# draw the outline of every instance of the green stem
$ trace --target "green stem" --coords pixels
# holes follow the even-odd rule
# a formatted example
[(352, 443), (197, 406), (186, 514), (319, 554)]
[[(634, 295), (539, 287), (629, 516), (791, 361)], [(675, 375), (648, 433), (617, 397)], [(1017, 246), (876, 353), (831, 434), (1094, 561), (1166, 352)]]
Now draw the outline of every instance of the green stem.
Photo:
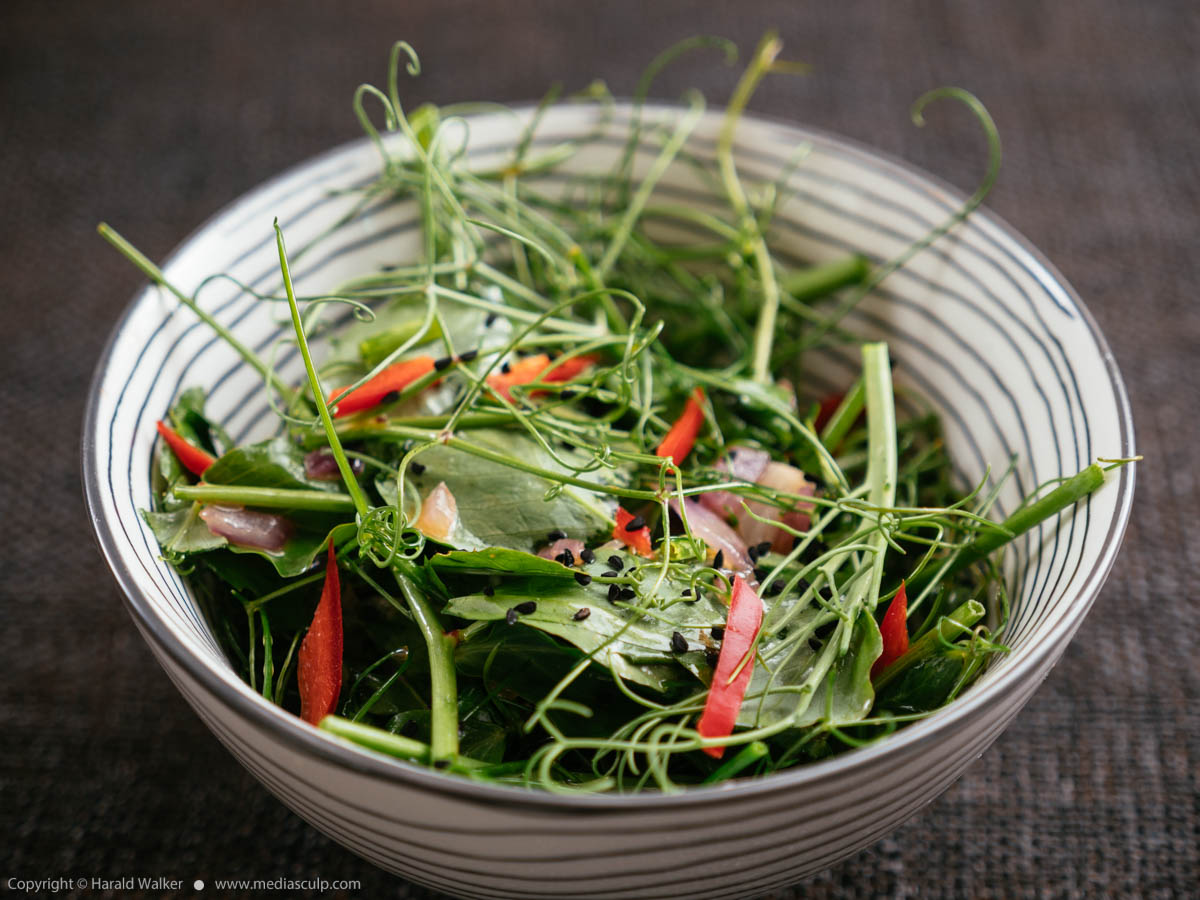
[(192, 486), (180, 485), (175, 490), (176, 495), (182, 499), (205, 503), (228, 504), (277, 509), (293, 509), (335, 513), (340, 512), (352, 512), (356, 509), (353, 499), (347, 494), (313, 490), (272, 488), (238, 485), (197, 484)]
[(765, 743), (760, 741), (753, 741), (745, 746), (735, 755), (703, 779), (702, 783), (709, 784), (721, 782), (737, 776), (742, 771), (768, 755), (769, 749)]
[[(328, 715), (321, 721), (320, 728), (339, 737), (365, 747), (391, 756), (428, 764), (434, 758), (429, 744), (383, 730), (370, 725), (352, 721), (335, 715)], [(473, 769), (481, 769), (489, 764), (460, 755), (455, 761), (458, 766)]]
[(454, 639), (446, 634), (431, 604), (408, 576), (398, 571), (393, 571), (394, 576), (411, 610), (415, 621), (425, 641), (429, 655), (431, 682), (431, 754), (433, 760), (452, 760), (458, 755), (458, 709), (456, 676), (453, 657)]
[(265, 381), (289, 402), (295, 398), (296, 392), (279, 380), (278, 376), (248, 347), (241, 342), (224, 326), (199, 306), (196, 302), (168, 281), (160, 269), (126, 239), (106, 223), (100, 223), (97, 227), (98, 233), (123, 255), (153, 283), (165, 288), (202, 320), (263, 377)]
[(821, 441), (830, 453), (834, 453), (862, 412), (865, 400), (865, 393), (863, 381), (860, 377), (844, 398), (826, 424), (820, 435)]
[[(868, 503), (877, 508), (894, 507), (897, 479), (898, 457), (897, 452), (895, 410), (888, 350), (886, 343), (871, 343), (862, 346), (863, 381), (868, 422)], [(866, 540), (875, 548), (867, 597), (868, 608), (873, 610), (879, 595), (887, 541), (881, 514), (879, 518), (880, 528)]]
[(944, 572), (927, 568), (909, 581), (909, 591), (920, 591), (937, 574), (948, 577), (983, 559), (1002, 546), (1047, 519), (1063, 511), (1104, 484), (1104, 471), (1098, 463), (1093, 463), (1061, 484), (1045, 496), (1021, 508), (1002, 523), (1003, 531), (989, 530), (978, 537), (960, 553)]
[(274, 224), (280, 266), (295, 332), (316, 404), (329, 442), (330, 448), (358, 515), (366, 517), (370, 507), (365, 495), (360, 486), (341, 445), (312, 359), (291, 280), (282, 230), (276, 220)]
[(969, 600), (941, 619), (935, 627), (914, 642), (904, 654), (883, 670), (873, 682), (877, 694), (891, 682), (918, 662), (928, 657), (938, 650), (944, 641), (953, 641), (970, 630), (985, 615), (985, 608), (977, 600)]
[(783, 290), (797, 300), (806, 301), (821, 298), (842, 287), (863, 282), (869, 274), (870, 266), (866, 258), (858, 255), (852, 255), (844, 258), (798, 271), (784, 278), (781, 283)]

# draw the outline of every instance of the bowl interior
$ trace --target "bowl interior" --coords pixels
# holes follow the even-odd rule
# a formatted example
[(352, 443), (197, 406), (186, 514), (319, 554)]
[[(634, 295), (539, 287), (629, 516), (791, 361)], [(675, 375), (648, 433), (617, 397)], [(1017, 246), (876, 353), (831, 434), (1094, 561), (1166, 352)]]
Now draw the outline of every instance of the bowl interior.
[[(995, 505), (1004, 515), (1038, 484), (1073, 474), (1096, 458), (1132, 455), (1132, 431), (1123, 389), (1108, 348), (1076, 296), (1023, 240), (988, 214), (978, 213), (886, 280), (846, 318), (846, 328), (863, 337), (889, 340), (902, 413), (931, 407), (943, 415), (947, 444), (965, 485), (1015, 466)], [(167, 293), (149, 287), (136, 298), (116, 330), (94, 385), (85, 440), (85, 472), (94, 524), (140, 620), (192, 661), (266, 709), (268, 705), (235, 678), (185, 583), (160, 559), (156, 542), (137, 512), (149, 506), (154, 425), (181, 389), (198, 384), (210, 389), (209, 410), (238, 441), (263, 437), (275, 428), (257, 374)], [(380, 156), (364, 140), (334, 151), (269, 182), (214, 217), (178, 249), (164, 268), (169, 279), (189, 293), (216, 272), (225, 272), (263, 294), (282, 292), (271, 222), (277, 216), (288, 240), (298, 293), (317, 295), (352, 277), (420, 256), (419, 221), (414, 203), (376, 200), (361, 207), (359, 189), (377, 176)], [(787, 180), (770, 238), (784, 261), (818, 262), (856, 251), (882, 264), (944, 221), (961, 204), (961, 195), (898, 164), (833, 137), (751, 117), (738, 127), (738, 167), (750, 186), (771, 184), (800, 153), (804, 158)], [(1013, 651), (993, 665), (961, 703), (1015, 672), (1050, 643), (1060, 652), (1093, 599), (1120, 541), (1132, 492), (1132, 473), (1122, 469), (1107, 488), (1058, 521), (1046, 523), (1016, 541), (1005, 559), (1015, 610), (1006, 641)], [(262, 355), (274, 354), (283, 379), (298, 383), (304, 376), (283, 305), (258, 301), (229, 280), (214, 280), (199, 293), (199, 303)], [(587, 133), (595, 136), (561, 168), (568, 173), (607, 171), (622, 152), (631, 110), (620, 106), (607, 119), (591, 108), (576, 107), (551, 110), (534, 138), (535, 153)], [(722, 210), (719, 183), (710, 175), (720, 117), (703, 117), (683, 156), (664, 175), (655, 196), (666, 201)], [(504, 161), (528, 116), (496, 113), (471, 119), (465, 160), (474, 166)], [(807, 357), (805, 393), (813, 398), (848, 385), (859, 371), (856, 350), (850, 346)], [(538, 177), (539, 187), (585, 203), (589, 197), (561, 173)], [(680, 111), (664, 106), (647, 112), (649, 122), (673, 121)], [(647, 171), (655, 155), (646, 149), (634, 159), (637, 169)], [(352, 217), (336, 234), (324, 235), (330, 222)], [(908, 730), (937, 728), (937, 716)]]

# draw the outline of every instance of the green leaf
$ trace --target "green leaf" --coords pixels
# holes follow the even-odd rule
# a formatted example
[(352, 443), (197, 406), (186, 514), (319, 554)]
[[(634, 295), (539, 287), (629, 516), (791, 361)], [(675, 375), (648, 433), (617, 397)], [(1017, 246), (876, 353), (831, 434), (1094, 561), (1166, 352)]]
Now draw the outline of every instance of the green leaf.
[[(537, 605), (534, 611), (519, 616), (518, 623), (560, 637), (586, 653), (595, 653), (594, 660), (630, 681), (664, 691), (675, 678), (673, 672), (680, 665), (702, 680), (710, 677), (700, 636), (716, 625), (723, 625), (726, 617), (723, 605), (706, 596), (687, 601), (666, 603), (666, 597), (655, 596), (656, 604), (643, 613), (629, 603), (611, 604), (607, 599), (607, 584), (594, 583), (586, 586), (560, 577), (537, 576), (511, 579), (498, 586), (492, 596), (479, 593), (453, 598), (446, 607), (446, 613), (473, 621), (505, 621), (509, 610), (530, 600)], [(683, 635), (694, 649), (681, 653), (673, 652), (671, 642), (674, 631)], [(660, 592), (678, 599), (682, 590), (679, 583), (666, 579)], [(589, 611), (584, 620), (574, 618), (584, 607)]]
[(809, 634), (826, 611), (812, 606), (797, 615), (787, 633), (763, 641), (759, 651), (766, 664), (756, 665), (738, 721), (740, 725), (756, 727), (770, 726), (790, 718), (796, 726), (808, 725), (826, 718), (827, 711), (833, 721), (841, 723), (856, 721), (866, 716), (875, 700), (869, 671), (882, 650), (882, 639), (874, 618), (865, 610), (856, 618), (847, 654), (839, 656), (838, 650), (845, 624), (841, 622), (814, 648), (805, 639), (783, 651), (780, 645), (787, 639), (787, 634)]
[(526, 552), (504, 548), (494, 547), (477, 551), (453, 551), (434, 555), (428, 562), (439, 574), (475, 574), (520, 575), (571, 578), (575, 571), (558, 562)]
[(304, 451), (286, 438), (278, 437), (266, 441), (232, 450), (220, 457), (205, 473), (205, 481), (214, 484), (239, 485), (293, 489), (322, 490), (338, 493), (343, 487), (340, 481), (316, 481), (307, 479), (304, 474)]
[(142, 511), (142, 516), (150, 527), (163, 552), (169, 557), (175, 554), (187, 554), (206, 551), (227, 546), (227, 540), (211, 532), (198, 514), (199, 504), (189, 504), (188, 506), (167, 511)]
[[(530, 551), (546, 545), (548, 532), (558, 529), (579, 540), (611, 529), (615, 506), (605, 498), (585, 490), (568, 486), (550, 499), (545, 498), (551, 483), (539, 477), (438, 444), (421, 453), (418, 460), (426, 467), (422, 475), (408, 478), (423, 497), (440, 482), (445, 482), (455, 498), (461, 525), (484, 545)], [(543, 468), (567, 473), (534, 441), (522, 433), (482, 428), (471, 432), (471, 442)], [(582, 466), (586, 459), (563, 449), (560, 453)], [(600, 470), (588, 476), (592, 478), (614, 477), (610, 470)]]

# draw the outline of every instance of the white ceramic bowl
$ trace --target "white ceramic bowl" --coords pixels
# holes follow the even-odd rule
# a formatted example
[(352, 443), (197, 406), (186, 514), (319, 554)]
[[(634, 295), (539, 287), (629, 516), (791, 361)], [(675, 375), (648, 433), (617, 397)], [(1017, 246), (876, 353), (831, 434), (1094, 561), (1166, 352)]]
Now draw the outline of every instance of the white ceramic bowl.
[[(94, 379), (84, 432), (84, 475), (92, 523), (138, 627), (175, 685), (222, 742), (280, 799), (319, 829), (388, 871), (454, 894), (473, 897), (727, 897), (757, 894), (800, 879), (878, 840), (948, 786), (1001, 732), (1058, 660), (1095, 598), (1114, 560), (1130, 511), (1134, 473), (1124, 468), (1073, 514), (1042, 526), (1016, 542), (1006, 561), (1017, 604), (1006, 640), (1012, 647), (962, 699), (873, 746), (763, 779), (688, 790), (675, 796), (571, 797), (478, 784), (347, 746), (266, 702), (233, 674), (183, 581), (163, 561), (137, 510), (149, 506), (153, 425), (182, 388), (198, 383), (212, 389), (209, 408), (238, 440), (264, 435), (270, 422), (255, 374), (172, 297), (149, 287), (136, 297), (115, 329)], [(897, 361), (896, 381), (943, 412), (950, 452), (968, 482), (1018, 456), (1017, 472), (998, 502), (1002, 513), (1038, 483), (1077, 471), (1095, 458), (1133, 455), (1133, 434), (1125, 392), (1108, 347), (1076, 295), (1026, 241), (990, 214), (980, 213), (889, 280), (847, 320), (864, 337), (885, 336)], [(772, 179), (801, 143), (812, 144), (771, 237), (783, 256), (820, 261), (854, 250), (881, 261), (894, 255), (959, 206), (961, 195), (910, 168), (833, 137), (762, 119), (746, 119), (737, 133), (737, 159), (745, 176)], [(264, 291), (280, 290), (271, 220), (277, 215), (295, 251), (354, 203), (342, 189), (369, 182), (379, 166), (376, 149), (364, 140), (335, 150), (268, 182), (216, 216), (183, 244), (164, 267), (172, 281), (190, 292), (206, 275), (223, 270)], [(410, 204), (372, 205), (320, 249), (291, 260), (300, 293), (314, 294), (354, 275), (418, 255), (416, 213)], [(221, 281), (200, 295), (205, 308), (261, 352), (286, 328), (278, 308), (258, 303)], [(525, 115), (488, 114), (471, 120), (471, 164), (498, 158), (518, 134)], [(620, 151), (629, 111), (619, 106), (604, 138), (565, 164), (571, 172), (605, 167)], [(549, 112), (536, 143), (550, 146), (595, 127), (595, 110), (568, 107)], [(712, 188), (687, 165), (675, 165), (662, 182), (661, 194), (688, 204), (709, 204)], [(850, 382), (857, 359), (834, 352), (813, 372), (812, 395)], [(688, 146), (699, 157), (712, 157), (720, 117), (709, 114)], [(303, 377), (297, 359), (287, 358), (280, 371), (295, 382)], [(652, 118), (678, 115), (667, 107), (651, 110)]]

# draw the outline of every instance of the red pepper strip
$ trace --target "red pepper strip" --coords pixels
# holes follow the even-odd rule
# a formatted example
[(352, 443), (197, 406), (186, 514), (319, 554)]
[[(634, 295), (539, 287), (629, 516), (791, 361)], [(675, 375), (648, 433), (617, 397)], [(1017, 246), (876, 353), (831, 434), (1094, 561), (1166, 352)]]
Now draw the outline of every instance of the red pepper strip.
[[(390, 394), (401, 390), (434, 369), (434, 359), (428, 356), (421, 356), (398, 362), (388, 367), (373, 378), (340, 400), (333, 410), (334, 417), (343, 417), (378, 405)], [(344, 391), (345, 387), (332, 391), (329, 397), (330, 402)]]
[(510, 388), (516, 385), (527, 384), (539, 380), (550, 383), (560, 383), (569, 381), (597, 362), (598, 357), (587, 354), (567, 358), (551, 367), (551, 359), (545, 354), (538, 354), (524, 358), (512, 365), (509, 371), (488, 376), (487, 384), (500, 395), (511, 401)]
[[(763, 606), (759, 597), (741, 576), (735, 576), (729, 611), (717, 664), (710, 687), (704, 710), (697, 725), (697, 733), (707, 738), (728, 736), (732, 733), (752, 674), (754, 662), (753, 656), (746, 660), (762, 622)], [(704, 752), (715, 758), (722, 758), (725, 746), (704, 747)]]
[(192, 444), (167, 425), (161, 420), (155, 424), (158, 432), (184, 467), (197, 476), (202, 476), (207, 469), (216, 462), (215, 457)]
[(529, 383), (535, 380), (550, 363), (549, 357), (545, 354), (537, 354), (522, 359), (513, 364), (507, 372), (495, 373), (487, 377), (487, 383), (495, 392), (509, 401), (513, 399), (510, 392), (512, 386)]
[(905, 585), (903, 581), (900, 588), (892, 600), (885, 614), (880, 627), (883, 647), (881, 654), (872, 666), (871, 677), (875, 678), (880, 672), (905, 653), (909, 647), (909, 637), (907, 629), (907, 602)]
[(307, 633), (301, 644), (298, 655), (298, 683), (301, 702), (301, 719), (316, 726), (327, 715), (334, 712), (341, 688), (343, 644), (342, 619), (339, 576), (335, 549), (330, 539), (327, 569), (322, 593)]
[(676, 464), (682, 463), (693, 447), (704, 421), (703, 404), (706, 398), (702, 387), (696, 387), (688, 399), (683, 412), (670, 429), (656, 450), (656, 455), (660, 457), (672, 457)]
[(845, 396), (844, 392), (838, 392), (825, 396), (819, 403), (819, 410), (814, 423), (814, 429), (818, 432), (822, 431), (843, 401)]
[(644, 525), (641, 529), (627, 530), (626, 526), (636, 517), (619, 506), (616, 515), (616, 524), (613, 531), (613, 537), (627, 546), (640, 555), (647, 557), (653, 557), (653, 549), (651, 544), (649, 528)]
[(590, 354), (584, 354), (564, 359), (552, 368), (541, 379), (547, 382), (559, 383), (569, 381), (579, 375), (598, 361), (598, 357)]

